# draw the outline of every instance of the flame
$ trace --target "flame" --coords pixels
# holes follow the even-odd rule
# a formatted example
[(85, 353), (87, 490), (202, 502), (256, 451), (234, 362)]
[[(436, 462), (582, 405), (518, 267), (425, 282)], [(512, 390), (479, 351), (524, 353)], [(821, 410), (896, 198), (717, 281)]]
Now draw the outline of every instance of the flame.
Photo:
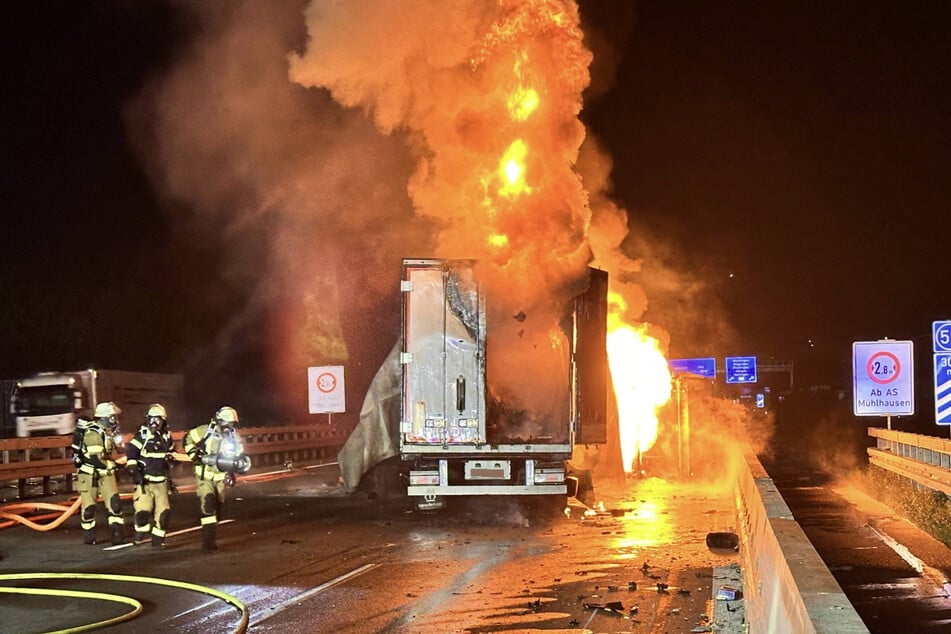
[(499, 166), (500, 175), (502, 182), (499, 193), (506, 198), (512, 198), (521, 194), (531, 193), (531, 189), (525, 181), (525, 163), (528, 152), (528, 148), (523, 140), (517, 138), (505, 152)]
[(536, 90), (532, 88), (519, 87), (509, 98), (508, 108), (513, 120), (518, 121), (525, 121), (538, 107), (540, 103), (540, 98)]
[(620, 295), (612, 291), (608, 297), (609, 307), (607, 345), (608, 358), (618, 405), (620, 444), (625, 472), (639, 471), (640, 456), (650, 448), (657, 439), (658, 427), (657, 411), (670, 400), (672, 390), (671, 376), (668, 363), (661, 352), (658, 341), (645, 333), (643, 327), (639, 328), (624, 323), (622, 316), (626, 308), (626, 303)]
[(517, 122), (526, 121), (538, 107), (540, 103), (540, 98), (535, 88), (525, 86), (526, 76), (525, 68), (529, 63), (528, 54), (522, 51), (513, 67), (513, 73), (519, 84), (508, 97), (507, 106), (511, 119)]
[(507, 246), (509, 242), (508, 236), (501, 234), (491, 234), (488, 240), (490, 245), (500, 248)]

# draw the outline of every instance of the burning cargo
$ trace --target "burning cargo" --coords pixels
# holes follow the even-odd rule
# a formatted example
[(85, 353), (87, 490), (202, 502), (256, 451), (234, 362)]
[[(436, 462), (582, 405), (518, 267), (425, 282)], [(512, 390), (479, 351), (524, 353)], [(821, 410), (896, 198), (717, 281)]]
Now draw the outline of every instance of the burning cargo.
[[(547, 333), (528, 333), (522, 323), (531, 318), (519, 312), (498, 325), (487, 318), (487, 296), (476, 277), (476, 262), (465, 260), (411, 259), (402, 261), (402, 336), (372, 382), (361, 411), (360, 422), (338, 456), (346, 490), (355, 491), (365, 473), (381, 461), (398, 456), (408, 495), (422, 508), (441, 507), (444, 496), (475, 495), (574, 495), (577, 482), (568, 471), (575, 445), (605, 443), (608, 378), (606, 349), (607, 273), (589, 268), (586, 288), (566, 307), (559, 325)], [(499, 380), (499, 376), (519, 377), (520, 381)], [(512, 386), (536, 385), (539, 389), (527, 390)]]

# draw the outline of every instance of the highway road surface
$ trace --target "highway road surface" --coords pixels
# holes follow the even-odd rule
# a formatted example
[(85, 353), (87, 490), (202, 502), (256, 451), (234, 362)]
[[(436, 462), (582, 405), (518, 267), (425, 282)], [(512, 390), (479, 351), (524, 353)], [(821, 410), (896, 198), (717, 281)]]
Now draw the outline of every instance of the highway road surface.
[[(399, 496), (346, 495), (337, 485), (338, 470), (332, 465), (280, 469), (240, 479), (224, 509), (217, 552), (200, 551), (197, 499), (185, 488), (173, 497), (173, 517), (166, 549), (137, 545), (83, 545), (76, 515), (49, 533), (18, 526), (0, 530), (0, 573), (33, 575), (57, 573), (65, 578), (3, 580), (3, 587), (84, 590), (94, 596), (0, 593), (0, 618), (4, 631), (47, 632), (138, 614), (105, 630), (111, 632), (235, 632), (246, 626), (249, 632), (665, 632), (742, 631), (742, 600), (713, 600), (718, 588), (740, 585), (737, 552), (707, 548), (707, 533), (732, 529), (732, 500), (721, 483), (680, 483), (655, 477), (597, 484), (598, 507), (529, 504), (515, 499), (473, 498), (433, 513), (410, 512)], [(15, 492), (3, 490), (9, 504)]]

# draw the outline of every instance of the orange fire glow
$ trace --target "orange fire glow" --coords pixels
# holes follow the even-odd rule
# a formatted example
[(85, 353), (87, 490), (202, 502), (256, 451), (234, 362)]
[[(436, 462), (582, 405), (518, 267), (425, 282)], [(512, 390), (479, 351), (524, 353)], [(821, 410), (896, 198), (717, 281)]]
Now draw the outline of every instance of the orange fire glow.
[(521, 194), (531, 193), (531, 189), (526, 182), (525, 175), (525, 161), (528, 153), (528, 149), (524, 141), (517, 139), (509, 146), (501, 160), (499, 169), (501, 174), (502, 184), (500, 188), (500, 194), (508, 199)]
[[(629, 472), (637, 468), (641, 454), (652, 446), (657, 437), (657, 412), (671, 397), (671, 376), (657, 340), (623, 321), (627, 306), (622, 295), (612, 292), (607, 341), (608, 353), (619, 410), (619, 434), (625, 470)], [(531, 134), (525, 126), (534, 125), (544, 129), (551, 123), (544, 120), (542, 99), (536, 86), (543, 88), (559, 70), (549, 68), (522, 49), (510, 53), (515, 60), (512, 66), (506, 108), (511, 124), (500, 128), (501, 132), (518, 130)], [(529, 145), (522, 137), (512, 140), (499, 160), (495, 178), (482, 176), (482, 183), (487, 195), (483, 205), (491, 219), (500, 219), (498, 202), (514, 203), (520, 198), (534, 193), (526, 167), (530, 151)], [(489, 51), (497, 51), (518, 41), (527, 32), (564, 29), (567, 25), (564, 14), (553, 10), (554, 4), (542, 2), (537, 4), (523, 3), (486, 38), (486, 44), (474, 65), (484, 63), (490, 56)], [(509, 247), (509, 234), (494, 231), (489, 237), (488, 244), (500, 248)], [(540, 182), (538, 195), (550, 196), (551, 183)], [(522, 244), (531, 237), (521, 233), (517, 237)], [(541, 161), (547, 161), (550, 157), (542, 156)]]
[[(537, 372), (516, 372), (508, 368), (540, 363), (546, 335), (559, 326), (563, 308), (580, 289), (591, 265), (602, 267), (626, 294), (632, 308), (618, 310), (611, 320), (607, 345), (620, 414), (621, 432), (626, 468), (631, 469), (633, 455), (648, 448), (657, 436), (656, 409), (670, 398), (670, 378), (657, 341), (634, 324), (646, 307), (634, 288), (635, 261), (620, 248), (627, 231), (626, 214), (607, 199), (609, 166), (579, 119), (593, 55), (585, 44), (576, 0), (499, 0), (448, 12), (435, 10), (409, 20), (406, 4), (380, 1), (362, 3), (319, 3), (308, 22), (309, 46), (303, 55), (291, 55), (291, 78), (303, 85), (323, 88), (348, 109), (363, 108), (385, 134), (404, 130), (417, 164), (407, 188), (415, 215), (430, 221), (437, 234), (422, 244), (437, 258), (468, 258), (480, 262), (479, 276), (492, 298), (487, 323), (506, 324), (490, 335), (507, 354), (488, 357), (488, 372), (508, 394), (535, 396), (563, 390), (564, 372), (541, 378)], [(419, 246), (404, 241), (383, 251), (392, 254)], [(367, 223), (389, 229), (402, 222)], [(514, 325), (510, 317), (516, 313), (528, 316)], [(347, 20), (345, 30), (333, 21), (333, 16)], [(387, 208), (373, 200), (370, 209)]]
[(503, 234), (492, 234), (489, 238), (489, 244), (493, 246), (501, 248), (506, 246), (509, 242), (508, 237)]
[(607, 344), (608, 357), (618, 405), (620, 440), (623, 464), (626, 472), (638, 471), (640, 456), (652, 446), (657, 439), (658, 425), (657, 411), (670, 400), (672, 390), (671, 377), (668, 364), (660, 350), (658, 341), (644, 332), (642, 328), (637, 328), (624, 323), (620, 317), (626, 308), (623, 298), (612, 291), (609, 295), (609, 310)]
[(515, 121), (526, 121), (538, 107), (540, 100), (537, 90), (535, 88), (527, 87), (521, 82), (525, 82), (525, 74), (523, 69), (528, 63), (528, 57), (526, 53), (522, 51), (513, 68), (514, 74), (520, 83), (512, 92), (509, 96), (507, 103), (507, 107), (511, 117)]

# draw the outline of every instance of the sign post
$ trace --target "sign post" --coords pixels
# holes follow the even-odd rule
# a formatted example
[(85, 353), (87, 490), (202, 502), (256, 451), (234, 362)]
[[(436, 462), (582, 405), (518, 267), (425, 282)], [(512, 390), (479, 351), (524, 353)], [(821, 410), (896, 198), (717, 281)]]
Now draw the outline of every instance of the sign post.
[(309, 414), (328, 413), (328, 423), (331, 423), (331, 414), (335, 412), (340, 413), (345, 412), (344, 366), (321, 366), (308, 368), (308, 390)]
[(853, 342), (853, 411), (856, 416), (887, 416), (887, 428), (891, 430), (891, 416), (914, 415), (914, 382), (913, 341), (885, 340), (870, 342)]
[(703, 358), (673, 359), (668, 362), (670, 369), (674, 376), (673, 380), (677, 390), (678, 414), (678, 473), (682, 478), (691, 476), (690, 445), (689, 401), (689, 385), (693, 379), (707, 379), (714, 380), (716, 376), (716, 359), (712, 357)]

